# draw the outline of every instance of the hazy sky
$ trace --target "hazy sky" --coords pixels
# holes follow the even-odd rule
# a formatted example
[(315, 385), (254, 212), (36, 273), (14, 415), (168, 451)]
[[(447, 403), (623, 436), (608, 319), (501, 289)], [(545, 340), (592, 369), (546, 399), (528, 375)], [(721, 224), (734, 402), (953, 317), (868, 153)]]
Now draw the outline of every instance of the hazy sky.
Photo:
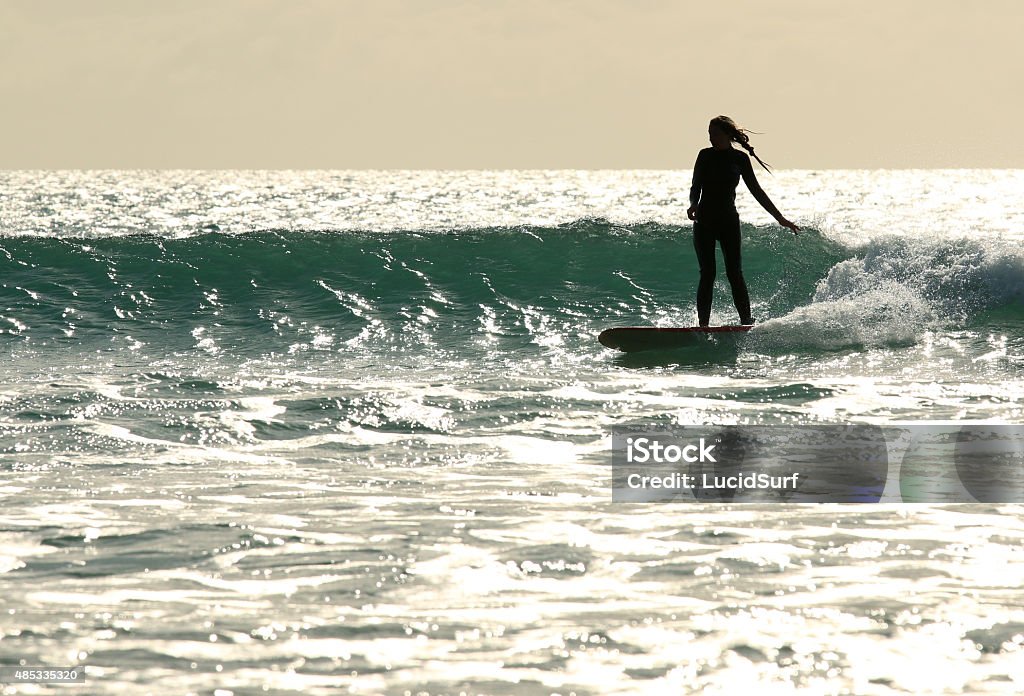
[(778, 168), (1024, 167), (1024, 79), (1024, 2), (1017, 0), (730, 0), (723, 2), (662, 0), (0, 0), (0, 168), (690, 168), (698, 148), (705, 146), (708, 118), (723, 112), (762, 135), (753, 137), (760, 155)]

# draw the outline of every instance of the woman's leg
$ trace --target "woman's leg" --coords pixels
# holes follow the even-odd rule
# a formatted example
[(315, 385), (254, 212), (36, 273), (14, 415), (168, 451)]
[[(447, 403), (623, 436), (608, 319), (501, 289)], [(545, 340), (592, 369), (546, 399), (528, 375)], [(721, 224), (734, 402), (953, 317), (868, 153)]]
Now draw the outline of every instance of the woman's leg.
[(722, 225), (719, 232), (719, 239), (722, 250), (727, 276), (731, 287), (734, 304), (739, 315), (741, 324), (752, 324), (753, 320), (751, 316), (750, 302), (747, 287), (742, 273), (740, 243), (740, 227), (738, 215), (736, 218)]
[(697, 221), (693, 227), (693, 241), (699, 267), (699, 281), (697, 295), (697, 304), (698, 320), (700, 327), (709, 325), (716, 270), (715, 248), (716, 242), (714, 229)]

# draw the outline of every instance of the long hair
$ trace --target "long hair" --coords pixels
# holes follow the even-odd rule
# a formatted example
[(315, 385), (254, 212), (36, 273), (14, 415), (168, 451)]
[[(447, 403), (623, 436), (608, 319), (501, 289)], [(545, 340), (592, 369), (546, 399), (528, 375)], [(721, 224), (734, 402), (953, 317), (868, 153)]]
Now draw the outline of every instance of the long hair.
[(712, 119), (710, 123), (718, 127), (727, 134), (731, 141), (737, 143), (759, 162), (763, 168), (771, 174), (771, 168), (756, 155), (748, 134), (753, 132), (739, 127), (729, 116), (720, 115)]

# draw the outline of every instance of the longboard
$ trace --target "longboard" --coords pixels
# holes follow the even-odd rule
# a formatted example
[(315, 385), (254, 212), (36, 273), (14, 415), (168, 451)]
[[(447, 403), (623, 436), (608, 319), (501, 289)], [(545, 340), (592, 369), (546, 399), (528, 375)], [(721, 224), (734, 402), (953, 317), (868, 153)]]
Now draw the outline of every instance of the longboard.
[(632, 352), (646, 350), (681, 348), (700, 345), (712, 334), (741, 335), (751, 329), (751, 325), (732, 325), (730, 326), (702, 327), (621, 327), (608, 329), (601, 332), (598, 337), (599, 342), (604, 346), (626, 352)]

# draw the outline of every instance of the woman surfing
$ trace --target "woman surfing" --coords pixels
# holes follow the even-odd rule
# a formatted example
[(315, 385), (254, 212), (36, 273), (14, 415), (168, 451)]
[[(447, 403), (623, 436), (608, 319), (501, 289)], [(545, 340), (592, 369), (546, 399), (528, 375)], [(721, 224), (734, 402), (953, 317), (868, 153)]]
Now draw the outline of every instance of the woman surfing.
[[(709, 326), (716, 269), (715, 245), (720, 244), (735, 305), (742, 325), (753, 325), (748, 292), (741, 267), (740, 221), (735, 206), (735, 193), (740, 177), (757, 201), (783, 226), (797, 234), (801, 229), (782, 215), (757, 182), (750, 160), (753, 156), (768, 172), (772, 171), (755, 153), (746, 130), (739, 128), (730, 117), (718, 116), (710, 121), (708, 130), (711, 146), (700, 151), (695, 162), (687, 217), (694, 221), (693, 238), (700, 271), (697, 298), (698, 321), (701, 327)], [(732, 147), (734, 142), (744, 148), (750, 156)]]

